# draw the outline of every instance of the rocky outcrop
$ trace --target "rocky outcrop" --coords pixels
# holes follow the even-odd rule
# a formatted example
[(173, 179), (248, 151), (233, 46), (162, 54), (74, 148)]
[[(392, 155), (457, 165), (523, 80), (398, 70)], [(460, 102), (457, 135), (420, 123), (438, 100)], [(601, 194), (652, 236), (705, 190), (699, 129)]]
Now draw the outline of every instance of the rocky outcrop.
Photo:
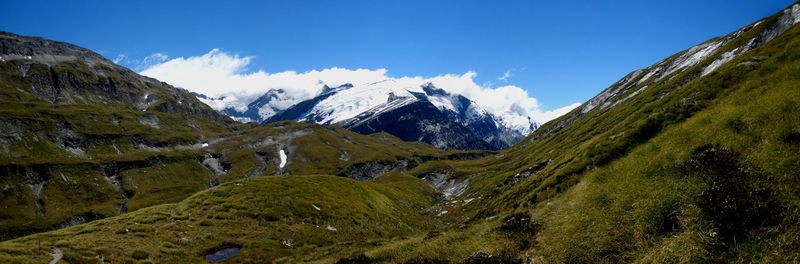
[(340, 176), (346, 177), (361, 181), (365, 181), (373, 178), (379, 175), (389, 172), (401, 172), (409, 169), (409, 161), (407, 160), (394, 161), (380, 160), (366, 162), (355, 164), (347, 167), (338, 174)]
[(0, 32), (0, 70), (7, 74), (17, 73), (22, 81), (31, 84), (18, 87), (44, 101), (56, 104), (99, 104), (120, 103), (139, 110), (153, 110), (166, 113), (177, 113), (205, 118), (221, 124), (229, 124), (233, 122), (230, 118), (213, 110), (192, 95), (163, 82), (139, 75), (131, 70), (119, 66), (92, 51), (70, 44), (41, 38), (21, 36), (6, 32)]
[(444, 198), (448, 200), (460, 195), (464, 193), (469, 185), (469, 180), (461, 180), (452, 178), (451, 173), (445, 172), (435, 172), (426, 174), (421, 178), (428, 182), (435, 187), (441, 191)]
[[(396, 161), (382, 160), (376, 160), (353, 164), (340, 171), (337, 175), (354, 179), (361, 181), (365, 181), (373, 178), (388, 172), (404, 172), (414, 168), (428, 161), (443, 160), (466, 160), (477, 159), (496, 153), (491, 151), (483, 151), (479, 152), (466, 152), (458, 153), (442, 156), (415, 156), (410, 159), (400, 159)], [(426, 174), (419, 177), (430, 182), (436, 186), (433, 180)], [(447, 179), (441, 180), (446, 181)]]
[(550, 159), (552, 160), (547, 160), (536, 164), (527, 168), (520, 172), (506, 179), (502, 186), (514, 185), (526, 179), (540, 171), (550, 164), (554, 160)]
[(7, 61), (18, 59), (22, 59), (33, 60), (48, 65), (54, 65), (61, 62), (79, 60), (87, 63), (91, 65), (99, 64), (114, 65), (111, 61), (91, 51), (72, 44), (35, 37), (26, 37), (7, 32), (0, 31), (0, 53), (3, 59)]

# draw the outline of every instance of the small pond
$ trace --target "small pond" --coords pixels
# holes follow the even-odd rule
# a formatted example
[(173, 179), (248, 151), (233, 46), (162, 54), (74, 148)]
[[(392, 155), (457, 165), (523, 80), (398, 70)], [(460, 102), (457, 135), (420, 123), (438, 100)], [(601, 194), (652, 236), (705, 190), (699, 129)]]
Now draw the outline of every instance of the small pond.
[(239, 252), (241, 248), (235, 247), (227, 247), (229, 248), (224, 248), (217, 251), (211, 254), (207, 255), (206, 254), (206, 259), (211, 262), (219, 262), (229, 258), (233, 256)]

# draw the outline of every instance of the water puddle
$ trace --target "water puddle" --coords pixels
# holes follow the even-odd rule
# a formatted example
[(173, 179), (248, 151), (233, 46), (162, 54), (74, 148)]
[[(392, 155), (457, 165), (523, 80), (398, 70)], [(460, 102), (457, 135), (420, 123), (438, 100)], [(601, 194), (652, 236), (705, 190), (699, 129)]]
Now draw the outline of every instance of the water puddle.
[(212, 254), (206, 255), (206, 260), (207, 260), (211, 262), (219, 262), (227, 259), (233, 256), (239, 252), (241, 248), (235, 247), (226, 247), (228, 248), (223, 248), (218, 250)]

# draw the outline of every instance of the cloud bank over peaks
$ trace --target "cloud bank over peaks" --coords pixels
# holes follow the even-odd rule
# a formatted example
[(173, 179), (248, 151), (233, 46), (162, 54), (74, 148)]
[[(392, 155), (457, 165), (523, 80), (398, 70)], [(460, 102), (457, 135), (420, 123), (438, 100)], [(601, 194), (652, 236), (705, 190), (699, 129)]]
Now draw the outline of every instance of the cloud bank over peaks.
[(262, 70), (248, 71), (248, 67), (254, 57), (243, 57), (225, 52), (219, 49), (214, 49), (205, 54), (186, 58), (182, 57), (169, 59), (166, 54), (160, 53), (153, 54), (142, 60), (144, 64), (140, 73), (188, 90), (223, 100), (214, 100), (211, 106), (219, 111), (227, 106), (243, 110), (247, 104), (271, 89), (282, 89), (296, 102), (312, 98), (320, 93), (325, 85), (333, 87), (348, 83), (357, 86), (386, 81), (401, 88), (416, 90), (419, 86), (429, 82), (451, 93), (461, 94), (477, 103), (488, 111), (496, 114), (511, 112), (530, 117), (541, 124), (566, 113), (581, 104), (576, 103), (551, 111), (542, 111), (538, 100), (532, 97), (522, 88), (511, 85), (492, 87), (479, 86), (474, 80), (477, 74), (471, 71), (461, 74), (447, 74), (428, 78), (419, 76), (409, 77), (390, 77), (387, 69), (354, 69), (332, 68), (302, 72), (288, 71), (269, 73)]

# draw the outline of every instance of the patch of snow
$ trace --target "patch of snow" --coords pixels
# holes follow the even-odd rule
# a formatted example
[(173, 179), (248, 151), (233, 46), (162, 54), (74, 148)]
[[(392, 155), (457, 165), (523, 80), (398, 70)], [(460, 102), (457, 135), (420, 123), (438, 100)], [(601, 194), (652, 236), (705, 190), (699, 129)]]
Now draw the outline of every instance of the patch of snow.
[(505, 127), (517, 132), (525, 136), (531, 133), (538, 125), (530, 116), (516, 112), (512, 111), (505, 111), (495, 115), (495, 121), (497, 125), (501, 127)]
[(63, 253), (62, 252), (59, 248), (55, 248), (51, 254), (49, 255), (53, 258), (52, 259), (49, 263), (50, 264), (55, 264), (59, 262), (63, 257)]
[(279, 167), (282, 168), (286, 165), (287, 161), (287, 156), (284, 150), (282, 149), (279, 151), (280, 161)]
[(699, 63), (716, 52), (726, 41), (715, 41), (710, 43), (704, 43), (693, 47), (688, 50), (673, 61), (665, 74), (662, 75), (662, 77), (667, 76), (676, 71), (690, 67), (695, 65)]
[(340, 154), (339, 159), (341, 161), (346, 162), (350, 160), (350, 156), (348, 152), (344, 151)]
[(210, 106), (213, 110), (221, 111), (227, 108), (233, 109), (239, 112), (243, 112), (247, 111), (247, 104), (245, 100), (238, 98), (234, 96), (225, 96), (220, 98), (202, 97), (197, 97), (197, 99), (206, 104)]
[[(331, 124), (340, 122), (354, 117), (369, 110), (376, 111), (387, 110), (389, 106), (397, 107), (409, 101), (396, 102), (381, 109), (372, 109), (377, 106), (386, 104), (391, 93), (398, 98), (406, 97), (409, 98), (415, 98), (407, 89), (400, 87), (392, 80), (386, 82), (382, 82), (365, 85), (359, 85), (349, 89), (340, 91), (320, 102), (309, 111), (308, 116), (314, 116), (321, 117), (317, 123), (324, 124)], [(422, 90), (418, 87), (417, 90)]]
[[(704, 76), (712, 72), (720, 66), (738, 56), (740, 52), (740, 51), (744, 48), (740, 47), (733, 50), (723, 53), (718, 59), (714, 61), (708, 66), (703, 70), (702, 76)], [(751, 42), (752, 44), (752, 39)]]
[(310, 205), (316, 210), (319, 211), (322, 209), (320, 207), (314, 204)]
[(441, 96), (428, 96), (428, 100), (435, 106), (440, 109), (444, 110), (448, 110), (452, 111), (457, 112), (457, 111), (450, 98)]
[(203, 158), (203, 159), (201, 163), (208, 168), (217, 176), (221, 176), (227, 173), (227, 172), (220, 163), (218, 158), (216, 158), (209, 154), (206, 154)]
[(293, 240), (291, 239), (287, 239), (289, 240), (285, 240), (281, 241), (281, 244), (287, 247), (292, 247)]
[(586, 104), (581, 110), (581, 113), (586, 114), (598, 105), (599, 105), (599, 102), (594, 100), (588, 100)]
[(251, 119), (246, 117), (230, 117), (236, 121), (243, 123), (253, 122), (255, 121)]
[[(266, 100), (260, 108), (258, 108), (258, 115), (261, 121), (265, 120), (286, 109), (308, 98), (300, 97), (295, 97), (281, 89), (271, 89), (263, 96), (266, 96)], [(262, 97), (257, 100), (260, 100), (265, 97)]]
[[(157, 115), (151, 114), (147, 114), (142, 116), (137, 116), (137, 121), (138, 121), (142, 124), (147, 125), (151, 127), (156, 129), (160, 129), (159, 121), (160, 121)], [(141, 110), (146, 112), (146, 109)]]
[[(641, 87), (635, 91), (631, 93), (625, 97), (616, 101), (608, 107), (612, 107), (611, 108), (615, 107), (619, 104), (635, 96), (643, 91), (648, 88), (649, 85), (646, 85)], [(605, 103), (608, 104), (609, 102)]]
[(410, 104), (417, 101), (417, 99), (413, 97), (407, 96), (402, 97), (398, 97), (393, 100), (377, 106), (367, 111), (364, 111), (374, 115), (378, 115), (385, 112)]
[(446, 210), (444, 210), (440, 212), (437, 216), (441, 216), (448, 213), (448, 211)]
[(87, 156), (85, 152), (85, 151), (80, 148), (74, 147), (76, 148), (70, 147), (65, 147), (64, 149), (68, 152), (75, 156), (80, 157), (86, 158)]
[(209, 146), (209, 144), (207, 143), (202, 143), (201, 147), (204, 148)]
[(474, 200), (476, 198), (468, 198), (470, 199), (465, 199), (464, 202), (465, 205), (468, 204)]
[(44, 186), (44, 182), (42, 182), (40, 183), (32, 184), (28, 184), (29, 187), (36, 198), (40, 197), (41, 194)]
[(338, 231), (337, 230), (336, 228), (329, 225), (326, 227), (326, 230), (334, 232)]
[[(581, 109), (581, 114), (586, 114), (598, 106), (602, 106), (602, 110), (612, 106), (612, 99), (622, 94), (660, 73), (662, 69), (661, 67), (656, 67), (646, 74), (635, 84), (631, 83), (637, 77), (645, 70), (638, 70), (627, 75), (622, 79), (613, 84), (589, 100), (585, 104)], [(620, 99), (616, 101), (619, 103)]]
[(424, 180), (430, 183), (435, 187), (441, 191), (444, 196), (445, 200), (450, 200), (454, 197), (463, 194), (463, 193), (469, 185), (469, 179), (459, 182), (454, 179), (448, 179), (448, 174), (442, 173), (434, 173), (431, 175), (423, 177), (423, 181)]
[(468, 180), (465, 180), (461, 182), (456, 182), (456, 180), (452, 179), (451, 179), (443, 186), (443, 190), (442, 191), (446, 198), (447, 199), (460, 195), (465, 191), (468, 186)]
[(641, 84), (649, 79), (654, 75), (660, 72), (661, 70), (661, 68), (659, 67), (654, 69), (649, 72), (644, 76), (637, 82), (637, 85)]

